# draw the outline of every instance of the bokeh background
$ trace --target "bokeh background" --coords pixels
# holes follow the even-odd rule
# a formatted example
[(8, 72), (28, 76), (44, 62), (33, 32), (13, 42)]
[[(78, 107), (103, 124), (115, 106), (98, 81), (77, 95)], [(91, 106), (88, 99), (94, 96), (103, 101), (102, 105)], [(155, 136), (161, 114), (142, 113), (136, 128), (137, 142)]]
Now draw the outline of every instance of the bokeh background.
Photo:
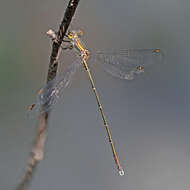
[[(130, 48), (163, 48), (165, 52), (164, 64), (150, 66), (144, 74), (131, 81), (127, 81), (114, 78), (107, 74), (99, 67), (92, 68), (97, 88), (100, 94), (105, 112), (110, 124), (121, 163), (127, 175), (121, 177), (117, 174), (109, 145), (103, 125), (86, 73), (81, 69), (76, 75), (71, 87), (65, 91), (64, 98), (60, 100), (52, 113), (49, 123), (48, 138), (45, 149), (45, 158), (39, 165), (29, 189), (33, 190), (72, 189), (85, 190), (89, 189), (120, 190), (128, 189), (133, 190), (169, 190), (188, 189), (190, 185), (190, 142), (189, 115), (190, 107), (189, 103), (190, 41), (189, 35), (190, 31), (190, 1), (186, 0), (108, 0), (84, 1), (80, 0), (73, 22), (73, 26), (84, 30), (84, 40), (91, 51)], [(0, 1), (0, 21), (1, 25), (0, 40), (0, 171), (0, 190), (14, 190), (23, 176), (28, 158), (37, 130), (37, 119), (27, 117), (27, 107), (35, 101), (36, 93), (45, 83), (51, 49), (51, 43), (44, 33), (50, 28), (57, 29), (65, 11), (68, 1), (64, 0), (28, 1), (21, 0), (13, 1)], [(59, 72), (63, 71), (75, 58), (72, 53), (66, 52), (61, 58), (63, 63), (59, 66)]]

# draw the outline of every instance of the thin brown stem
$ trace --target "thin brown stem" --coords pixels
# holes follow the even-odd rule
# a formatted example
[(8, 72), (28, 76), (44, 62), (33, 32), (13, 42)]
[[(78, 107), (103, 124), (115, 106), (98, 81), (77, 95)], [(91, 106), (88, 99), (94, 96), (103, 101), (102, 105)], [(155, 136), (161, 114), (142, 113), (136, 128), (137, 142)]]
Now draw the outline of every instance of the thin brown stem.
[[(33, 176), (34, 171), (39, 163), (43, 158), (44, 152), (44, 145), (46, 141), (47, 133), (47, 128), (49, 112), (46, 112), (40, 115), (40, 121), (38, 130), (37, 134), (30, 158), (27, 166), (25, 174), (21, 182), (17, 188), (17, 190), (26, 190), (31, 180), (32, 174)], [(69, 0), (69, 2), (65, 12), (64, 17), (59, 27), (59, 29), (57, 33), (57, 40), (53, 42), (52, 49), (52, 54), (51, 52), (49, 67), (47, 77), (47, 82), (53, 80), (56, 76), (58, 65), (58, 61), (61, 50), (61, 45), (68, 28), (71, 22), (73, 16), (76, 10), (79, 0)]]

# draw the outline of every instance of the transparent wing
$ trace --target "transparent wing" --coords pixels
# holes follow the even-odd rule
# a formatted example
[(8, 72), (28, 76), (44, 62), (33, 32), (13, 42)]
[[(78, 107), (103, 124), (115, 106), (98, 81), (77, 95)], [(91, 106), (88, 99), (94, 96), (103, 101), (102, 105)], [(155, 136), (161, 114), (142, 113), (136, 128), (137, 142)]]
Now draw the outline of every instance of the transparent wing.
[(98, 52), (94, 55), (92, 55), (92, 60), (96, 61), (102, 65), (104, 70), (109, 73), (113, 76), (118, 77), (122, 79), (132, 80), (138, 74), (143, 73), (146, 69), (148, 65), (154, 64), (158, 64), (162, 62), (164, 56), (163, 52), (159, 49), (125, 49), (127, 50), (122, 50), (118, 52), (111, 52), (107, 53), (103, 52)]
[(57, 102), (58, 100), (64, 93), (65, 88), (69, 87), (70, 86), (76, 72), (80, 66), (80, 62), (81, 62), (78, 58), (78, 60), (72, 63), (63, 73), (59, 74), (59, 76), (54, 79), (46, 84), (39, 92), (37, 96), (37, 100), (35, 104), (32, 104), (29, 109), (29, 114), (30, 116), (45, 112), (46, 111), (50, 110)]

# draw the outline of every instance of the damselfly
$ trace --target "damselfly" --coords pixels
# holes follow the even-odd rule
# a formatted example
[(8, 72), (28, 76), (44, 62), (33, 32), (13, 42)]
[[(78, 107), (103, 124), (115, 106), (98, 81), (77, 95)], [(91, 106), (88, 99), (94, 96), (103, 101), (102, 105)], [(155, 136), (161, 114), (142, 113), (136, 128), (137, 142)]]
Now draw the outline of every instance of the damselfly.
[[(108, 124), (98, 94), (90, 71), (87, 62), (89, 60), (94, 63), (99, 63), (104, 67), (102, 68), (113, 76), (123, 79), (130, 80), (134, 79), (137, 74), (143, 73), (148, 65), (162, 62), (163, 52), (159, 49), (130, 49), (124, 50), (117, 52), (111, 52), (107, 53), (103, 52), (98, 52), (94, 54), (90, 54), (88, 50), (85, 47), (81, 39), (82, 31), (78, 30), (79, 31), (73, 30), (68, 33), (67, 38), (64, 42), (68, 42), (69, 46), (62, 48), (65, 49), (74, 49), (77, 55), (78, 55), (78, 59), (70, 65), (68, 69), (53, 80), (48, 83), (45, 87), (40, 90), (36, 104), (31, 104), (33, 105), (29, 107), (31, 112), (39, 112), (41, 113), (49, 110), (52, 106), (56, 104), (60, 96), (64, 94), (63, 90), (70, 86), (73, 77), (80, 66), (83, 65), (88, 74), (91, 85), (96, 98), (97, 102), (106, 130), (112, 150), (113, 156), (118, 169), (120, 175), (124, 175), (124, 172), (120, 164), (114, 145)], [(57, 34), (52, 30), (48, 30), (47, 34), (53, 41), (57, 41)]]

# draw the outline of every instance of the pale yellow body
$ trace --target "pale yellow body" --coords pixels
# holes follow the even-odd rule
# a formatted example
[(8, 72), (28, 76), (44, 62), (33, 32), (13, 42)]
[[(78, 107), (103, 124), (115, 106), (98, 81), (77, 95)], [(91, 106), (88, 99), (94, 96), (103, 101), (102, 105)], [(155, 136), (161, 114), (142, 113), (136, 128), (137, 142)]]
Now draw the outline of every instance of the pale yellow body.
[(83, 45), (78, 35), (80, 34), (81, 36), (81, 31), (77, 32), (78, 31), (73, 31), (68, 34), (68, 38), (70, 39), (72, 43), (74, 48), (79, 52), (82, 60), (82, 62), (88, 74), (91, 85), (96, 98), (99, 109), (104, 123), (109, 140), (109, 142), (111, 146), (112, 151), (115, 162), (119, 171), (119, 173), (122, 177), (124, 174), (124, 172), (120, 164), (119, 159), (118, 157), (115, 149), (113, 140), (111, 134), (109, 126), (104, 113), (103, 110), (102, 103), (101, 105), (100, 99), (95, 86), (90, 70), (86, 61), (89, 57), (89, 52)]

